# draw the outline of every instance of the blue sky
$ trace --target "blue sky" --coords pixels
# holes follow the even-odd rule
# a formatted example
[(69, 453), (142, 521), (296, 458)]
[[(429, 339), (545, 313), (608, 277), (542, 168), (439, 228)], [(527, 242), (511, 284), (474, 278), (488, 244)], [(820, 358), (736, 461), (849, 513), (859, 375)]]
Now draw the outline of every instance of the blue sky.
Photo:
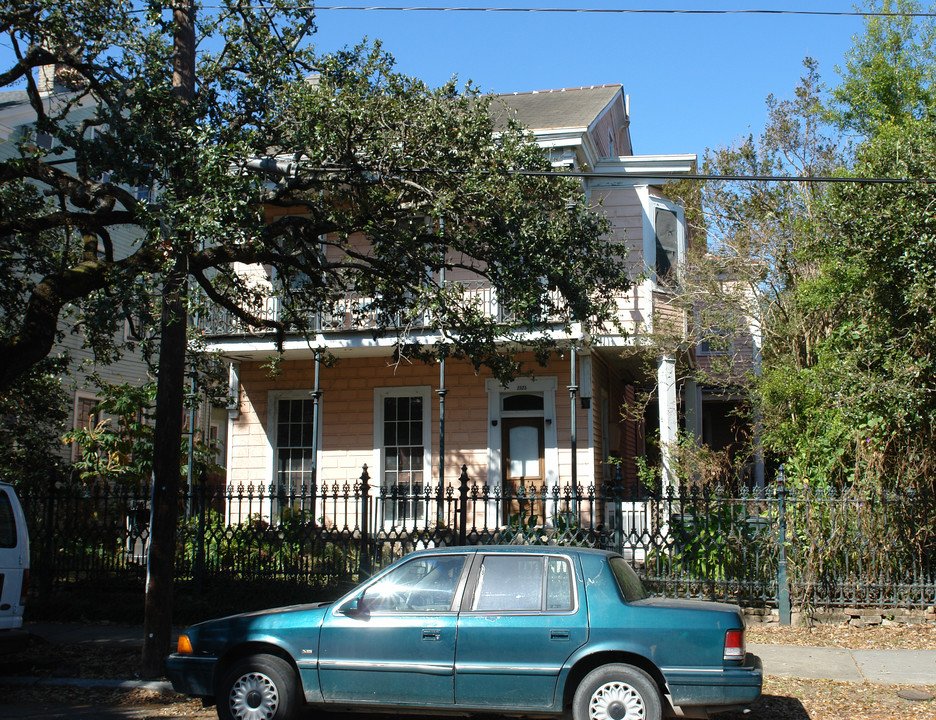
[[(836, 82), (835, 65), (841, 65), (854, 35), (864, 29), (861, 17), (825, 17), (782, 15), (703, 15), (344, 11), (318, 10), (317, 46), (330, 50), (354, 43), (363, 36), (382, 39), (385, 49), (397, 58), (399, 70), (437, 86), (456, 74), (460, 81), (471, 80), (483, 91), (512, 92), (619, 83), (630, 96), (634, 151), (639, 154), (702, 153), (706, 147), (717, 147), (764, 126), (766, 96), (790, 97), (802, 72), (805, 56), (817, 58), (824, 81)], [(415, 2), (370, 2), (383, 5), (675, 9), (735, 10), (754, 9), (848, 12), (854, 9), (851, 2), (836, 0), (791, 1), (683, 0), (566, 0)], [(324, 5), (365, 5), (359, 0), (323, 1)]]
[[(353, 46), (364, 37), (383, 40), (384, 48), (398, 59), (397, 69), (437, 86), (455, 75), (463, 82), (471, 79), (482, 91), (513, 92), (620, 83), (630, 98), (634, 149), (637, 154), (701, 153), (763, 128), (766, 96), (790, 97), (802, 72), (802, 61), (807, 55), (818, 59), (823, 80), (834, 85), (844, 54), (864, 25), (860, 17), (731, 14), (723, 15), (624, 14), (387, 11), (318, 10), (318, 33), (312, 38), (321, 51)], [(755, 9), (848, 12), (854, 9), (848, 0), (695, 0), (460, 0), (456, 2), (380, 0), (321, 0), (323, 5), (355, 5), (594, 8), (733, 10)], [(0, 37), (0, 64), (9, 58), (8, 41)]]

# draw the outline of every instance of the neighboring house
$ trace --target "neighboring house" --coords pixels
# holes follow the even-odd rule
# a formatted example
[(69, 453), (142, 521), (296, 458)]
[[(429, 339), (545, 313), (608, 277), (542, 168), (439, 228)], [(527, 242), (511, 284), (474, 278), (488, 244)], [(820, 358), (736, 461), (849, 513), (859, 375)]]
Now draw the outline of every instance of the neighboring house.
[[(632, 155), (628, 102), (620, 84), (497, 96), (493, 105), (499, 123), (512, 116), (530, 129), (555, 166), (582, 172), (587, 200), (609, 216), (612, 226), (609, 241), (622, 244), (636, 284), (617, 303), (625, 333), (610, 330), (600, 337), (569, 336), (566, 353), (542, 369), (530, 360), (536, 376), (520, 377), (505, 386), (467, 363), (449, 360), (443, 365), (392, 363), (393, 338), (375, 339), (360, 311), (321, 319), (315, 339), (287, 338), (275, 378), (264, 367), (276, 350), (273, 336), (239, 331), (237, 322), (217, 316), (201, 324), (210, 348), (220, 351), (231, 364), (232, 388), (239, 400), (228, 416), (228, 488), (270, 488), (282, 498), (311, 486), (353, 488), (366, 464), (374, 494), (393, 490), (418, 495), (443, 483), (455, 486), (463, 464), (473, 485), (491, 488), (598, 487), (615, 477), (617, 460), (630, 498), (638, 494), (636, 458), (644, 453), (644, 434), (658, 432), (664, 446), (676, 439), (681, 409), (695, 418), (702, 416), (701, 392), (679, 397), (676, 364), (690, 361), (685, 347), (652, 358), (650, 378), (642, 338), (652, 331), (655, 319), (676, 314), (670, 303), (688, 241), (683, 209), (665, 196), (659, 176), (691, 173), (697, 160), (693, 154), (644, 156)], [(432, 508), (411, 498), (374, 509), (386, 524), (427, 524), (435, 517)], [(634, 406), (640, 389), (659, 386), (656, 428), (621, 411)], [(458, 282), (484, 299), (491, 313), (498, 313), (497, 298), (488, 286), (474, 277), (448, 275), (445, 282)], [(431, 327), (412, 329), (412, 340), (432, 344), (437, 336)], [(324, 348), (339, 361), (327, 367), (316, 362), (315, 346)], [(328, 508), (318, 507), (316, 521), (341, 523)], [(555, 515), (541, 507), (537, 522), (551, 524)], [(249, 511), (267, 515), (277, 512), (276, 502)], [(367, 301), (348, 295), (349, 309)], [(276, 298), (271, 298), (267, 312), (276, 313)], [(495, 522), (507, 521), (505, 507)], [(440, 463), (440, 438), (445, 440)]]
[[(70, 418), (62, 432), (92, 426), (103, 419), (93, 410), (99, 401), (97, 396), (100, 389), (90, 378), (93, 371), (106, 383), (139, 385), (151, 378), (148, 367), (138, 352), (126, 351), (118, 361), (96, 367), (92, 350), (86, 346), (84, 335), (80, 328), (68, 320), (61, 320), (60, 325), (64, 335), (52, 352), (53, 357), (67, 351), (70, 361), (69, 370), (61, 382), (70, 399)], [(19, 146), (23, 144), (52, 149), (54, 141), (50, 135), (36, 132), (34, 127), (35, 113), (24, 90), (0, 92), (0, 161), (21, 156)], [(59, 84), (50, 68), (42, 68), (38, 80), (38, 86), (44, 101), (50, 104), (60, 103), (72, 95), (71, 91)], [(195, 422), (206, 438), (214, 439), (219, 445), (223, 445), (226, 423), (223, 411), (212, 413), (198, 411)], [(114, 229), (111, 234), (116, 257), (131, 253), (139, 234), (138, 228), (128, 225)], [(61, 446), (62, 459), (67, 463), (77, 459), (79, 448), (73, 444)], [(79, 106), (69, 112), (70, 119), (77, 122), (90, 114), (90, 108)], [(114, 338), (118, 344), (133, 339), (131, 325), (124, 322), (123, 337)], [(135, 188), (138, 198), (149, 194), (149, 188)], [(222, 463), (225, 455), (222, 449), (220, 456)]]

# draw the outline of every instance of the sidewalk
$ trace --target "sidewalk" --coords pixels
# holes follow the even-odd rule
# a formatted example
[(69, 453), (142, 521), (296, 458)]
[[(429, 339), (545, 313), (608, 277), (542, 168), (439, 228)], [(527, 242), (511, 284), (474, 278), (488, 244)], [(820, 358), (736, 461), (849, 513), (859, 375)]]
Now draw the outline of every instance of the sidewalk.
[(762, 660), (765, 674), (806, 679), (824, 679), (855, 682), (866, 681), (881, 684), (908, 685), (936, 685), (936, 650), (856, 650), (841, 648), (795, 646), (748, 643), (748, 651), (760, 656)]
[[(762, 658), (765, 675), (793, 677), (805, 679), (820, 679), (900, 685), (936, 685), (936, 650), (860, 650), (748, 643), (748, 650)], [(53, 644), (90, 644), (123, 647), (142, 646), (142, 628), (132, 626), (41, 623), (26, 624), (25, 630)], [(71, 679), (67, 678), (36, 678), (36, 684), (118, 687), (144, 687), (169, 691), (169, 684), (138, 681)], [(4, 684), (13, 678), (0, 678), (0, 684)], [(26, 678), (18, 677), (15, 682), (22, 684)]]

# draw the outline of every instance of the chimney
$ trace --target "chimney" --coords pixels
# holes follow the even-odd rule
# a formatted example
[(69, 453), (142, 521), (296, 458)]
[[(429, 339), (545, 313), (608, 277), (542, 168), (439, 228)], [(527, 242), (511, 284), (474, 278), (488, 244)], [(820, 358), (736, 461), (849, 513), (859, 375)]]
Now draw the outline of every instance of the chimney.
[(52, 94), (76, 90), (82, 87), (84, 83), (82, 76), (76, 71), (61, 63), (57, 63), (40, 66), (37, 81), (37, 87), (41, 97), (46, 97)]

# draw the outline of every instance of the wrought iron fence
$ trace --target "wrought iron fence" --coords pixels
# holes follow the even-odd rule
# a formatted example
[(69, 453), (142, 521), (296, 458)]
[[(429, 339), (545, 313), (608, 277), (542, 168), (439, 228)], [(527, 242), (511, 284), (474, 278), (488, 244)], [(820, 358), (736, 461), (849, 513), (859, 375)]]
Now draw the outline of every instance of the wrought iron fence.
[[(653, 590), (667, 595), (728, 600), (754, 606), (828, 606), (922, 607), (936, 603), (936, 514), (932, 497), (854, 492), (789, 492), (781, 483), (767, 492), (709, 492), (686, 488), (637, 496), (618, 481), (599, 487), (528, 487), (515, 490), (472, 483), (464, 467), (457, 482), (411, 494), (398, 487), (372, 487), (366, 468), (357, 482), (286, 489), (274, 486), (185, 487), (180, 495), (176, 571), (178, 580), (197, 584), (289, 584), (328, 587), (355, 581), (414, 549), (446, 545), (511, 544), (581, 545), (615, 550), (627, 557)], [(32, 574), (39, 593), (81, 582), (141, 583), (149, 544), (149, 489), (145, 488), (59, 483), (42, 490), (22, 490), (32, 541)]]

